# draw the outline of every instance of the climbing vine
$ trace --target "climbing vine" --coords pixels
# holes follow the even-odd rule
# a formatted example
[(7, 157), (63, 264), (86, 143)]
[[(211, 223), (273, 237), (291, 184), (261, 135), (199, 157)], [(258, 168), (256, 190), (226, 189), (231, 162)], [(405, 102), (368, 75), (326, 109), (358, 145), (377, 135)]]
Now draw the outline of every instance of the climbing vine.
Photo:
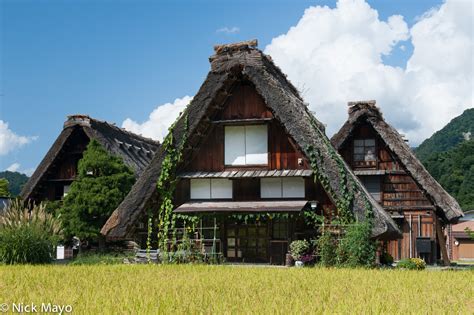
[[(355, 199), (355, 193), (357, 190), (357, 185), (354, 179), (349, 176), (344, 162), (341, 156), (338, 154), (325, 135), (320, 131), (314, 118), (310, 113), (308, 113), (312, 127), (319, 133), (320, 137), (326, 146), (329, 154), (334, 161), (336, 161), (339, 175), (339, 194), (336, 194), (332, 188), (327, 177), (318, 170), (323, 161), (323, 157), (319, 149), (309, 146), (306, 148), (309, 154), (310, 164), (315, 175), (315, 180), (319, 181), (327, 192), (327, 193), (331, 195), (336, 202), (336, 206), (339, 213), (339, 218), (342, 224), (348, 224), (355, 221), (355, 216), (351, 210)], [(372, 206), (366, 197), (364, 195), (364, 204), (366, 211), (366, 217), (369, 221), (373, 221), (373, 211)]]
[[(160, 175), (157, 181), (156, 187), (159, 198), (159, 202), (160, 206), (158, 210), (156, 221), (158, 230), (157, 235), (158, 243), (158, 247), (166, 253), (169, 239), (168, 236), (170, 229), (175, 234), (175, 228), (176, 216), (173, 212), (173, 197), (176, 186), (176, 168), (182, 157), (182, 152), (187, 139), (188, 125), (188, 118), (187, 114), (184, 118), (184, 129), (182, 138), (180, 142), (177, 146), (174, 145), (173, 130), (175, 126), (176, 122), (169, 128), (169, 132), (162, 144), (163, 150), (165, 155), (162, 162)], [(173, 240), (175, 240), (175, 236), (173, 233)]]

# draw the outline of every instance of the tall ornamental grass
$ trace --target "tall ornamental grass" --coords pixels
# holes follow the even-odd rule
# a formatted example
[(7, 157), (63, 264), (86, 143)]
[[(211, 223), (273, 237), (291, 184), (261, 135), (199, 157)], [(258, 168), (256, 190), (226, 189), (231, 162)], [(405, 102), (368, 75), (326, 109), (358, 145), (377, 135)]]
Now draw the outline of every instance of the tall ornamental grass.
[(61, 234), (61, 226), (59, 220), (47, 212), (44, 204), (35, 205), (31, 204), (26, 204), (20, 200), (14, 200), (3, 213), (0, 214), (0, 263), (9, 264), (39, 264), (51, 262), (54, 256), (56, 246)]

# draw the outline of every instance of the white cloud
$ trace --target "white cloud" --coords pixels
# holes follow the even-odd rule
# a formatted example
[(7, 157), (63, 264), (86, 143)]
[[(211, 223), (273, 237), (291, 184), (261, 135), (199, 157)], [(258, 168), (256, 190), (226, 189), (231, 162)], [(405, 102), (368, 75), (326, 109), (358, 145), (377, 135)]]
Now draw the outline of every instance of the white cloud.
[(20, 166), (20, 164), (18, 163), (14, 163), (10, 165), (6, 170), (6, 171), (15, 172), (19, 170)]
[(29, 143), (32, 141), (37, 139), (37, 137), (33, 137), (21, 136), (14, 133), (9, 127), (7, 122), (0, 120), (0, 155), (5, 155), (12, 151)]
[[(473, 54), (472, 5), (467, 1), (448, 1), (437, 9), (432, 9), (424, 15), (409, 29), (402, 16), (394, 15), (383, 21), (379, 19), (378, 12), (362, 0), (339, 0), (335, 9), (318, 6), (308, 8), (296, 26), (290, 28), (288, 32), (273, 39), (265, 50), (282, 69), (296, 86), (304, 90), (303, 95), (318, 118), (328, 126), (328, 135), (336, 132), (347, 118), (347, 100), (376, 99), (388, 121), (408, 136), (413, 144), (417, 144), (440, 128), (465, 109), (473, 106)], [(410, 39), (414, 49), (405, 69), (384, 64), (381, 56), (391, 54), (395, 46)]]
[(122, 127), (132, 132), (160, 141), (165, 137), (171, 124), (176, 120), (179, 115), (191, 101), (193, 97), (187, 96), (182, 98), (178, 98), (172, 103), (167, 103), (159, 106), (152, 111), (147, 121), (140, 123), (128, 118), (122, 123)]
[(236, 34), (240, 32), (240, 28), (238, 27), (234, 26), (232, 27), (223, 27), (216, 30), (217, 33), (232, 34)]

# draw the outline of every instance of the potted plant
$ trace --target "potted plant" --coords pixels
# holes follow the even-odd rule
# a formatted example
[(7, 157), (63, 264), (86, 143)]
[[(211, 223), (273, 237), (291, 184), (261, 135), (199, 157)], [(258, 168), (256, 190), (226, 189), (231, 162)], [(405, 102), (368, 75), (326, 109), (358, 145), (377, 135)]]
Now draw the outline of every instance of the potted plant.
[(310, 245), (308, 241), (304, 240), (296, 240), (291, 243), (290, 244), (290, 253), (293, 258), (295, 261), (295, 266), (298, 267), (302, 267), (305, 263), (301, 260), (303, 256), (307, 253), (310, 247)]

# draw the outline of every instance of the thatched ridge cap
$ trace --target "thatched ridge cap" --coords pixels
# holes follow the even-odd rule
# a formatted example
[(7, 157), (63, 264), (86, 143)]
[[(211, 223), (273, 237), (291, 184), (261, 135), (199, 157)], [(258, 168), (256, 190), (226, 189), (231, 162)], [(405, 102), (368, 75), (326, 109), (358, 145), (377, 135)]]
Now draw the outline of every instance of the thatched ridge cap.
[(216, 55), (238, 51), (247, 50), (257, 49), (258, 45), (258, 40), (256, 39), (251, 39), (253, 40), (244, 41), (233, 43), (217, 45), (214, 46), (214, 50)]
[(348, 112), (350, 117), (353, 117), (358, 115), (362, 112), (368, 115), (376, 116), (380, 118), (382, 118), (382, 113), (379, 107), (376, 106), (376, 100), (362, 100), (360, 101), (349, 101), (347, 105), (348, 105)]

